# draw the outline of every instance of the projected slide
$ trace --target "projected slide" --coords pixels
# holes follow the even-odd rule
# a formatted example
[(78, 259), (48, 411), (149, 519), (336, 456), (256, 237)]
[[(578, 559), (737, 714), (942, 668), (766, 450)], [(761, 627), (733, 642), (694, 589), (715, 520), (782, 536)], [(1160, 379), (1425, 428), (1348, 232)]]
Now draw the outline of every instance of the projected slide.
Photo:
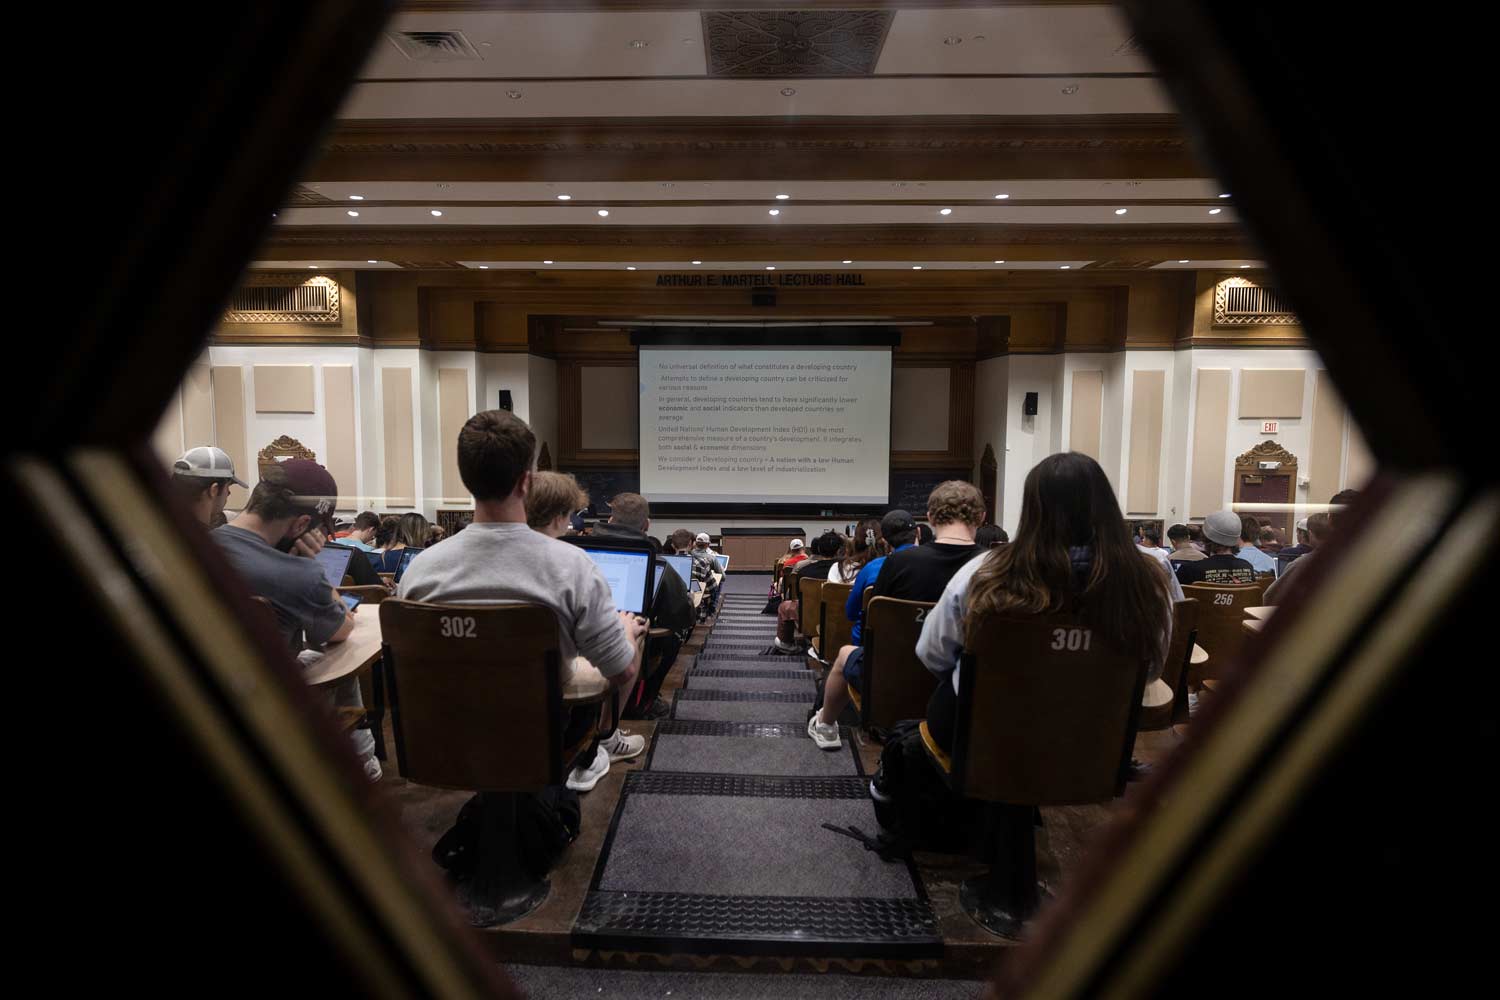
[(889, 348), (693, 348), (641, 347), (640, 451), (642, 492), (654, 502), (846, 503), (883, 504), (887, 499), (889, 476), (891, 353)]

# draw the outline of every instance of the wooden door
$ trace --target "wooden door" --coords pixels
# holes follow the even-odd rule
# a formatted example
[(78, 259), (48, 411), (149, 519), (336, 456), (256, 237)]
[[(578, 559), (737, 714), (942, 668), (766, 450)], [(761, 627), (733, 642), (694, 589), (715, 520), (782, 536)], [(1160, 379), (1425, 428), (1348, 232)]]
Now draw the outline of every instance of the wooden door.
[[(1283, 511), (1256, 512), (1252, 515), (1263, 523), (1268, 522), (1281, 531), (1284, 538), (1291, 538), (1294, 519), (1291, 505), (1296, 502), (1297, 458), (1272, 439), (1259, 444), (1236, 459), (1235, 467), (1233, 499), (1235, 503), (1271, 503), (1288, 505)], [(1275, 463), (1275, 468), (1262, 468), (1263, 463)]]

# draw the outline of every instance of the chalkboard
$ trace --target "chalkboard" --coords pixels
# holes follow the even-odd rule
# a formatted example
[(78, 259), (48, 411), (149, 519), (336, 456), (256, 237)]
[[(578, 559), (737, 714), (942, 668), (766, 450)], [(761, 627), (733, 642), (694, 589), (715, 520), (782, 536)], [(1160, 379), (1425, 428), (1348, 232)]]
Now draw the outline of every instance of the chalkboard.
[(616, 467), (612, 468), (578, 469), (572, 468), (561, 470), (573, 474), (590, 498), (589, 512), (593, 516), (609, 516), (608, 501), (618, 494), (626, 492), (639, 492), (639, 470), (635, 467)]
[(890, 485), (890, 508), (903, 509), (917, 517), (925, 515), (929, 495), (936, 486), (943, 482), (954, 479), (968, 480), (968, 470), (943, 470), (939, 471), (892, 471)]

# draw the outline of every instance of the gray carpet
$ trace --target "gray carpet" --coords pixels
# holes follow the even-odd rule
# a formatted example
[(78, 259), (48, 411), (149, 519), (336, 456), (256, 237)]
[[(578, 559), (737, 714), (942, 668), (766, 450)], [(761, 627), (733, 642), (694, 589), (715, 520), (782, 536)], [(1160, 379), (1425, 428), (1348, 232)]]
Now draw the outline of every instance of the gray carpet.
[(843, 776), (858, 773), (848, 747), (836, 752), (820, 750), (806, 735), (776, 737), (694, 736), (659, 734), (656, 740), (650, 767), (654, 771), (792, 776)]
[(829, 974), (776, 974), (664, 972), (536, 966), (507, 964), (503, 970), (529, 1000), (576, 1000), (582, 996), (604, 1000), (735, 1000), (974, 1000), (982, 995), (984, 983), (974, 981), (891, 978)]
[(815, 696), (816, 688), (810, 673), (803, 671), (808, 676), (796, 678), (764, 677), (724, 677), (702, 676), (697, 671), (687, 676), (687, 688), (694, 691), (711, 690), (742, 691), (760, 693), (803, 693), (810, 703)]
[(769, 572), (764, 574), (750, 574), (732, 573), (726, 576), (722, 585), (724, 595), (758, 595), (763, 601), (768, 592), (771, 581), (771, 576)]
[(883, 861), (851, 839), (820, 828), (823, 821), (846, 827), (852, 823), (873, 836), (879, 828), (869, 799), (844, 799), (694, 795), (631, 794), (627, 795), (600, 887), (603, 891), (640, 891), (738, 896), (911, 898), (916, 892), (904, 863)]
[(814, 702), (810, 696), (806, 702), (724, 701), (708, 701), (688, 700), (679, 698), (676, 702), (672, 718), (682, 720), (696, 720), (742, 722), (784, 722), (805, 724)]
[(689, 679), (698, 669), (709, 670), (732, 670), (746, 672), (783, 672), (789, 670), (803, 670), (809, 678), (815, 678), (813, 672), (805, 670), (803, 657), (783, 656), (744, 657), (740, 656), (711, 656), (705, 657), (701, 656), (695, 663), (694, 671), (687, 673)]

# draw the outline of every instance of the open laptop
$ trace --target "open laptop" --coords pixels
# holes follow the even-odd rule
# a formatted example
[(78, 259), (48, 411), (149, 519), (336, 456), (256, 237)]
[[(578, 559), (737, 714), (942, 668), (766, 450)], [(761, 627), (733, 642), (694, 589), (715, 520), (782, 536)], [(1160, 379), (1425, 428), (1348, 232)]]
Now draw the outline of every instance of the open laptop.
[(337, 588), (341, 586), (352, 554), (351, 549), (331, 546), (325, 546), (313, 558), (318, 563), (331, 587)]
[(583, 549), (599, 569), (610, 587), (616, 609), (649, 618), (655, 573), (654, 554), (648, 542), (629, 539), (595, 536), (568, 536), (562, 540)]
[(660, 557), (671, 566), (681, 578), (685, 586), (690, 586), (692, 581), (692, 557), (688, 555), (664, 555)]
[(730, 561), (730, 557), (727, 555), (716, 555), (714, 557), (719, 567), (719, 572), (728, 574), (727, 573)]
[(406, 570), (415, 556), (425, 549), (419, 548), (407, 547), (401, 551), (401, 557), (394, 574), (394, 581), (399, 584)]

